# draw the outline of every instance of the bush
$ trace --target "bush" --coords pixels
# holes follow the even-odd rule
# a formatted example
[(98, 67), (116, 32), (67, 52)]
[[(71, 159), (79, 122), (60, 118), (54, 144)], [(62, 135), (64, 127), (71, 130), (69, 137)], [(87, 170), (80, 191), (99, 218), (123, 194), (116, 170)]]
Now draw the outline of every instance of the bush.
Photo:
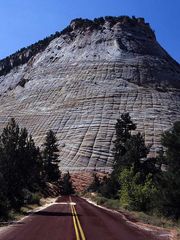
[(41, 197), (39, 193), (33, 193), (28, 190), (29, 189), (25, 189), (23, 190), (24, 196), (24, 203), (27, 204), (38, 204), (39, 206), (40, 202)]
[(125, 208), (130, 209), (128, 210), (144, 211), (146, 212), (151, 210), (153, 207), (153, 201), (155, 198), (157, 194), (157, 190), (154, 184), (153, 183), (152, 177), (150, 174), (148, 175), (143, 183), (140, 181), (141, 177), (140, 178), (140, 173), (135, 173), (134, 175), (134, 170), (132, 166), (130, 169), (125, 169), (120, 173), (120, 177), (119, 177), (121, 184), (121, 188), (119, 192), (120, 200), (120, 205)]
[(106, 203), (107, 199), (103, 197), (100, 197), (95, 200), (97, 200), (97, 204), (100, 205), (104, 205)]
[(117, 199), (106, 199), (106, 200), (103, 205), (106, 207), (114, 209), (119, 209), (120, 205), (119, 200)]

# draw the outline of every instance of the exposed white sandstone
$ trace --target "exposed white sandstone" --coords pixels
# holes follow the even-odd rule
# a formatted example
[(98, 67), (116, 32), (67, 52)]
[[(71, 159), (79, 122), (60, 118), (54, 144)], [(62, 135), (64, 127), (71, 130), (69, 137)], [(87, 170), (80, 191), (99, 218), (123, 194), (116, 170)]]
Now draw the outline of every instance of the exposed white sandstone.
[[(180, 82), (180, 67), (159, 45), (149, 27), (141, 24), (135, 24), (135, 26), (127, 26), (119, 22), (112, 26), (106, 21), (101, 29), (88, 29), (75, 28), (68, 34), (62, 35), (50, 42), (46, 49), (35, 56), (27, 63), (11, 70), (7, 75), (0, 77), (0, 130), (4, 127), (10, 117), (14, 117), (20, 125), (26, 127), (40, 146), (43, 142), (46, 131), (50, 128), (57, 133), (60, 151), (61, 168), (71, 170), (97, 170), (110, 171), (113, 163), (113, 143), (116, 119), (124, 112), (129, 112), (137, 125), (137, 129), (145, 134), (146, 143), (152, 143), (152, 153), (156, 153), (160, 144), (160, 134), (172, 126), (173, 122), (180, 119), (180, 95), (178, 90)], [(19, 84), (22, 80), (26, 82), (23, 87)]]

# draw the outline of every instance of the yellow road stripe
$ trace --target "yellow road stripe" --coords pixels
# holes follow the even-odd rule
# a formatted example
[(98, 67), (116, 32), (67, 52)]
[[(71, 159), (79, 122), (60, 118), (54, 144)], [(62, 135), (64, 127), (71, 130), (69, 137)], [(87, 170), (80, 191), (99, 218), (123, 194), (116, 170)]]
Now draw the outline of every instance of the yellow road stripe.
[[(80, 235), (82, 240), (86, 240), (85, 236), (83, 231), (79, 220), (78, 217), (75, 207), (72, 205), (71, 204), (71, 209), (73, 217), (73, 221), (76, 234), (76, 236), (77, 240), (80, 240), (79, 235), (79, 233), (80, 231)], [(70, 198), (69, 196), (70, 204), (72, 201), (71, 196)], [(77, 221), (77, 225), (76, 223)], [(78, 229), (79, 231), (78, 233)]]
[(85, 236), (80, 223), (76, 210), (74, 206), (72, 206), (74, 209), (75, 215), (77, 222), (78, 228), (79, 226), (80, 233), (82, 240), (86, 240)]
[(78, 229), (76, 223), (75, 215), (74, 215), (72, 206), (71, 205), (71, 210), (73, 218), (73, 222), (75, 231), (76, 237), (77, 240), (80, 240)]

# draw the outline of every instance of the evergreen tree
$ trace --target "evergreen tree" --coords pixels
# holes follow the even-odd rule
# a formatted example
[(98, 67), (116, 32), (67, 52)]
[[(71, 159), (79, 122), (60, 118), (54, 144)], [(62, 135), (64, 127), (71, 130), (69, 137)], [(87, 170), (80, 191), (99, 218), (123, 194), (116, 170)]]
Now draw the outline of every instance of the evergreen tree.
[(63, 176), (62, 185), (62, 194), (65, 195), (69, 195), (74, 193), (74, 189), (72, 183), (71, 177), (69, 173), (69, 172)]
[(175, 122), (171, 130), (165, 132), (162, 136), (161, 142), (162, 140), (162, 144), (166, 149), (166, 151), (165, 164), (168, 165), (168, 171), (173, 172), (175, 172), (180, 169), (180, 121), (176, 122)]
[(114, 151), (114, 157), (115, 163), (110, 178), (106, 180), (106, 181), (101, 187), (100, 191), (107, 196), (115, 198), (119, 198), (118, 192), (121, 187), (122, 183), (119, 177), (124, 169), (129, 169), (133, 166), (134, 175), (139, 172), (140, 176), (141, 182), (145, 181), (147, 176), (151, 173), (152, 175), (156, 173), (156, 161), (151, 162), (147, 159), (147, 155), (149, 152), (150, 146), (146, 146), (144, 138), (141, 133), (133, 134), (132, 136), (132, 131), (136, 129), (136, 126), (131, 119), (129, 113), (121, 114), (121, 118), (117, 120), (115, 127), (116, 131), (116, 138), (114, 142), (115, 146)]
[(31, 191), (33, 191), (38, 190), (41, 183), (41, 177), (43, 169), (43, 166), (39, 148), (35, 146), (34, 140), (33, 139), (31, 135), (27, 137), (26, 142), (26, 146), (24, 150), (25, 151), (20, 154), (21, 157), (25, 157), (21, 159), (23, 159), (24, 163), (22, 164), (21, 165), (23, 169), (21, 169), (23, 177), (24, 182), (24, 186)]
[(58, 157), (58, 153), (57, 140), (55, 134), (52, 130), (49, 130), (47, 133), (45, 140), (43, 153), (43, 157), (44, 171), (45, 179), (50, 182), (57, 181), (60, 177), (60, 173), (58, 164), (59, 162)]
[(26, 128), (20, 129), (18, 125), (13, 118), (12, 118), (4, 129), (0, 138), (0, 172), (2, 173), (5, 184), (6, 182), (7, 192), (7, 196), (10, 206), (17, 209), (23, 204), (24, 198), (24, 189), (28, 188), (30, 190), (35, 190), (35, 185), (37, 189), (39, 183), (39, 179), (40, 171), (38, 158), (39, 152), (38, 148), (36, 148), (33, 140), (31, 136), (29, 138)]
[(161, 183), (160, 188), (161, 186), (161, 200), (162, 210), (165, 215), (174, 217), (175, 219), (179, 219), (180, 215), (180, 121), (174, 123), (173, 128), (168, 131), (165, 132), (162, 136), (162, 144), (165, 148), (166, 149), (164, 159), (164, 164), (166, 164), (166, 171), (163, 172), (163, 177), (160, 183)]
[(141, 162), (143, 158), (145, 162), (146, 157), (149, 152), (149, 148), (145, 145), (145, 141), (144, 138), (141, 133), (136, 133), (138, 134), (133, 135), (128, 139), (127, 140), (124, 145), (125, 150), (125, 154), (120, 158), (121, 160), (120, 162), (121, 166), (130, 167), (133, 165), (134, 167), (134, 171), (137, 172), (141, 170)]
[(21, 178), (23, 182), (23, 188), (27, 188), (32, 191), (36, 190), (39, 187), (40, 183), (40, 178), (42, 170), (42, 161), (40, 157), (40, 152), (38, 147), (36, 147), (33, 139), (31, 135), (29, 137), (27, 130), (24, 128), (20, 130), (18, 142), (18, 159), (19, 171)]
[(127, 140), (131, 138), (131, 131), (136, 129), (136, 125), (133, 123), (129, 114), (130, 113), (125, 113), (123, 114), (122, 114), (120, 119), (117, 119), (117, 122), (115, 126), (116, 134), (116, 138), (114, 142), (115, 147), (114, 150), (115, 154), (114, 155), (115, 164), (115, 168), (116, 170), (119, 165), (123, 165), (122, 157), (127, 151), (125, 145), (127, 141)]
[(101, 182), (98, 176), (96, 175), (98, 174), (93, 174), (93, 180), (91, 184), (88, 188), (88, 191), (91, 191), (94, 192), (92, 191), (96, 192), (94, 191), (98, 192), (99, 191), (101, 186)]
[(117, 172), (113, 171), (110, 176), (111, 177), (104, 177), (100, 187), (99, 188), (99, 192), (105, 197), (109, 198), (113, 198), (118, 199), (119, 197), (118, 190), (119, 192), (120, 187), (119, 174), (118, 176)]
[(117, 119), (117, 122), (115, 126), (116, 134), (116, 138), (114, 142), (114, 165), (113, 170), (110, 177), (102, 187), (105, 194), (107, 197), (108, 195), (111, 197), (118, 198), (118, 191), (120, 187), (119, 176), (119, 174), (123, 167), (127, 166), (129, 160), (125, 157), (124, 156), (127, 152), (130, 149), (127, 149), (127, 142), (131, 137), (131, 131), (135, 130), (136, 128), (136, 124), (134, 124), (130, 117), (129, 113), (125, 113), (123, 114), (122, 114), (120, 119)]
[(9, 202), (7, 196), (7, 188), (6, 183), (1, 172), (0, 173), (0, 221), (7, 220), (8, 216), (9, 206)]
[(15, 208), (19, 208), (23, 201), (23, 192), (22, 194), (23, 183), (19, 170), (18, 147), (19, 131), (19, 127), (16, 123), (14, 119), (11, 119), (7, 126), (8, 127), (5, 127), (2, 133), (0, 141), (0, 171), (3, 175), (4, 181), (6, 182), (7, 186), (7, 196), (10, 202), (11, 206)]

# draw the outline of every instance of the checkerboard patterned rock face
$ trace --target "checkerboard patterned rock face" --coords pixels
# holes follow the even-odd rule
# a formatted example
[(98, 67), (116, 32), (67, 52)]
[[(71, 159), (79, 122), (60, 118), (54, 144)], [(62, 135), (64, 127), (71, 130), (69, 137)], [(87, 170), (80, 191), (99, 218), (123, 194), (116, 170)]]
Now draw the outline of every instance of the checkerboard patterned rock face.
[(180, 119), (180, 65), (173, 60), (159, 45), (152, 30), (142, 19), (114, 18), (114, 21), (107, 19), (94, 26), (92, 21), (85, 25), (83, 19), (80, 25), (78, 20), (72, 22), (67, 32), (52, 40), (46, 49), (31, 57), (29, 61), (14, 68), (7, 74), (0, 77), (0, 130), (4, 127), (10, 117), (14, 117), (20, 125), (26, 127), (40, 146), (48, 129), (55, 131), (59, 142), (60, 156), (60, 167), (65, 170), (75, 171), (95, 170), (110, 171), (113, 161), (113, 143), (116, 119), (124, 112), (129, 112), (137, 127), (145, 136), (146, 143), (152, 143), (152, 154), (156, 153), (160, 144), (160, 134), (165, 130), (171, 127), (173, 122)]

